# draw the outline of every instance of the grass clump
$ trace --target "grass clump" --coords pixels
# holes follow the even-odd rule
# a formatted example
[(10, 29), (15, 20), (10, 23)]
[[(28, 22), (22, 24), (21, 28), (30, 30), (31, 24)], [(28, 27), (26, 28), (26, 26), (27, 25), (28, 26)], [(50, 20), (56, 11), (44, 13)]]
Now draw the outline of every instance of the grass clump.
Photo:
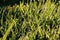
[(17, 4), (13, 5), (13, 7), (8, 6), (2, 7), (0, 9), (0, 40), (60, 40), (60, 6), (58, 1), (58, 3), (52, 2), (51, 1), (51, 0), (50, 1), (46, 0), (46, 2), (44, 1), (40, 2), (42, 1), (32, 1), (34, 2), (30, 1), (29, 4), (27, 1), (26, 5), (24, 2), (20, 2), (20, 3), (18, 6)]

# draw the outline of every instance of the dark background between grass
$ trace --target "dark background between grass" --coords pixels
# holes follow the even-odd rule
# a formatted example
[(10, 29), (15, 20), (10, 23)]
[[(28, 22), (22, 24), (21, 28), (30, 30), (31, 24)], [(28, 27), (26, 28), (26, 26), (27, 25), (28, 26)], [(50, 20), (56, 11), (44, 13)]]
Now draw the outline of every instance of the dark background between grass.
[[(11, 5), (13, 6), (14, 4), (18, 4), (23, 1), (24, 1), (24, 4), (28, 2), (28, 4), (30, 0), (0, 0), (0, 6), (4, 6)], [(55, 2), (55, 4), (58, 3), (59, 0), (51, 0), (51, 2)], [(44, 4), (46, 1), (47, 0), (44, 0)], [(41, 2), (42, 4), (42, 0), (40, 0)], [(31, 1), (34, 2), (34, 0)], [(37, 2), (39, 1), (37, 0), (36, 0)]]

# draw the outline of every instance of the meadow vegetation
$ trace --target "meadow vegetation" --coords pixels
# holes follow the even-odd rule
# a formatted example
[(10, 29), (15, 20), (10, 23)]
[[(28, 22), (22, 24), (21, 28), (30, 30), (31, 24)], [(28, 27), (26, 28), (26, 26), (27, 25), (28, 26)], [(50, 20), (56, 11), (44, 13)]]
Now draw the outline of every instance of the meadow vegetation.
[(60, 1), (56, 0), (55, 1), (53, 0), (41, 0), (43, 1), (39, 0), (41, 1), (37, 0), (32, 0), (34, 1), (30, 0), (30, 1), (27, 0), (27, 2), (23, 1), (22, 2), (21, 0), (19, 4), (16, 4), (11, 7), (9, 4), (9, 6), (5, 6), (1, 7), (0, 5), (0, 40), (60, 40)]

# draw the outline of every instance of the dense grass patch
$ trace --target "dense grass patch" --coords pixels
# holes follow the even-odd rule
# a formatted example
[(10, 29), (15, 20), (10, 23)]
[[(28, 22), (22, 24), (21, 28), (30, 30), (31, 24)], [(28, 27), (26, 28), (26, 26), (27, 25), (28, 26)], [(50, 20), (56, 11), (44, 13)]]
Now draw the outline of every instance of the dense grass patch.
[(56, 3), (52, 1), (51, 3), (51, 0), (50, 1), (46, 0), (46, 2), (44, 1), (40, 2), (42, 1), (38, 2), (40, 1), (32, 1), (34, 2), (30, 1), (29, 4), (27, 1), (26, 5), (24, 2), (20, 2), (20, 4), (18, 5), (16, 4), (11, 7), (9, 6), (0, 7), (0, 40), (60, 40), (60, 7), (59, 3), (60, 5), (59, 1)]

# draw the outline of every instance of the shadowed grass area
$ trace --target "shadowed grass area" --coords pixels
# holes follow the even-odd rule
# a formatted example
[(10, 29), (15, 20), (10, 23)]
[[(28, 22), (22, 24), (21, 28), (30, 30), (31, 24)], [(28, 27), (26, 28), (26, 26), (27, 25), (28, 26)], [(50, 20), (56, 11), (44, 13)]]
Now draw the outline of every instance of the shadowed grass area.
[[(45, 4), (46, 0), (4, 0), (0, 0), (0, 6), (6, 6), (11, 5), (12, 6), (16, 4), (20, 4), (20, 2), (24, 2), (24, 4), (29, 3), (31, 2), (29, 1), (33, 2), (36, 1), (38, 4), (40, 1), (41, 4)], [(55, 2), (55, 4), (59, 2), (59, 0), (50, 0), (51, 2)]]

